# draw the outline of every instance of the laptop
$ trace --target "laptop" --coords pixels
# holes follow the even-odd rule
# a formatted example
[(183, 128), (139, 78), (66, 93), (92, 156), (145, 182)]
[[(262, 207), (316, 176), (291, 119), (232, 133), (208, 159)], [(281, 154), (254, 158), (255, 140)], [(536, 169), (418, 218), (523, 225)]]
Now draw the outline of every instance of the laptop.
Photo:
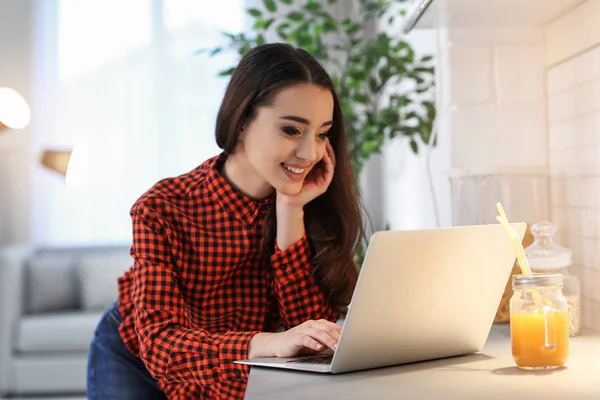
[[(381, 231), (374, 234), (370, 241), (335, 353), (331, 352), (315, 355), (287, 358), (259, 358), (235, 361), (240, 364), (335, 374), (437, 359), (479, 352), (485, 344), (516, 257), (504, 227), (500, 224), (403, 231)], [(526, 223), (512, 223), (512, 227), (522, 238), (526, 229)]]

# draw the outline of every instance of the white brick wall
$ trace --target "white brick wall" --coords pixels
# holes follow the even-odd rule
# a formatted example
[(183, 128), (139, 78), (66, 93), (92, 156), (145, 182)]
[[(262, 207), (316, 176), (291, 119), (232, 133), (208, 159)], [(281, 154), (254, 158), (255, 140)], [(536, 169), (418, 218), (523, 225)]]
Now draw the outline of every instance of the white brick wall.
[[(539, 186), (527, 185), (532, 189), (523, 196), (523, 178), (505, 180), (502, 188), (495, 191), (489, 187), (479, 186), (480, 193), (470, 192), (479, 200), (478, 207), (469, 207), (473, 215), (460, 211), (454, 224), (494, 222), (496, 201), (502, 201), (509, 217), (530, 222), (549, 218), (549, 194), (542, 178), (531, 178), (532, 172), (523, 171), (546, 171), (548, 167), (545, 84), (543, 71), (545, 66), (543, 27), (500, 27), (487, 25), (473, 28), (450, 26), (440, 31), (438, 61), (440, 78), (438, 86), (441, 93), (440, 134), (450, 145), (449, 165), (453, 169), (477, 170), (481, 167), (488, 171), (521, 171)], [(461, 201), (457, 196), (452, 201)]]
[(547, 65), (553, 65), (560, 62), (573, 55), (583, 53), (600, 42), (600, 29), (598, 29), (598, 17), (600, 14), (600, 1), (594, 0), (586, 0), (546, 27), (545, 34), (548, 46), (546, 48), (546, 61)]
[(542, 28), (520, 27), (510, 28), (493, 28), (487, 29), (450, 28), (442, 34), (439, 62), (444, 74), (441, 78), (443, 117), (448, 118), (448, 123), (440, 128), (452, 139), (451, 168), (523, 166), (547, 167), (547, 139), (545, 111), (545, 83), (541, 72), (544, 68), (544, 37)]
[(499, 104), (503, 105), (520, 104), (525, 104), (534, 105), (537, 111), (543, 109), (544, 93), (544, 82), (543, 77), (539, 72), (543, 64), (543, 48), (540, 44), (535, 45), (499, 45), (495, 47), (495, 81)]
[(600, 332), (600, 31), (596, 22), (600, 19), (600, 1), (588, 0), (546, 27), (547, 105), (549, 161), (551, 176), (551, 209), (552, 219), (562, 230), (560, 237), (562, 244), (571, 248), (574, 252), (575, 267), (572, 272), (581, 279), (583, 323), (585, 328)]

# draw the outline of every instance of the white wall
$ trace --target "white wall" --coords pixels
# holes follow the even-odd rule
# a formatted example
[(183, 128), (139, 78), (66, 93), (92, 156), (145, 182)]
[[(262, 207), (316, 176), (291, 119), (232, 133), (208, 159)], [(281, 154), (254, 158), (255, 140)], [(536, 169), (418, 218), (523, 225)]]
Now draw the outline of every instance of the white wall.
[(456, 28), (446, 29), (443, 35), (441, 61), (448, 71), (443, 82), (445, 96), (444, 106), (455, 106), (448, 110), (450, 122), (446, 128), (451, 130), (452, 144), (452, 168), (482, 166), (547, 166), (544, 90), (543, 77), (540, 73), (544, 65), (543, 28), (513, 26), (509, 28), (466, 29)]
[[(31, 159), (30, 148), (33, 126), (31, 125), (22, 130), (6, 130), (0, 133), (0, 244), (19, 243), (27, 243), (30, 238), (31, 208), (31, 178), (34, 161)], [(35, 0), (2, 0), (0, 4), (0, 86), (7, 86), (16, 90), (33, 106), (33, 59), (34, 55), (33, 14)]]
[(583, 326), (600, 332), (600, 37), (598, 26), (600, 19), (600, 1), (588, 0), (546, 27), (547, 106), (548, 110), (549, 156), (551, 176), (551, 188), (552, 220), (562, 228), (561, 242), (573, 250), (575, 265), (572, 272), (579, 277), (582, 285)]
[[(467, 174), (467, 178), (453, 196), (453, 201), (460, 205), (460, 211), (453, 220), (453, 224), (493, 223), (496, 214), (495, 203), (501, 200), (510, 219), (531, 222), (549, 217), (547, 175), (547, 139), (545, 119), (545, 88), (543, 76), (544, 56), (544, 28), (523, 25), (507, 26), (484, 25), (472, 27), (443, 26), (438, 39), (440, 48), (439, 61), (443, 73), (440, 84), (442, 96), (441, 136), (447, 138), (450, 146), (449, 167)], [(529, 189), (527, 195), (522, 196), (522, 188), (533, 188), (533, 184), (537, 185), (535, 190)]]

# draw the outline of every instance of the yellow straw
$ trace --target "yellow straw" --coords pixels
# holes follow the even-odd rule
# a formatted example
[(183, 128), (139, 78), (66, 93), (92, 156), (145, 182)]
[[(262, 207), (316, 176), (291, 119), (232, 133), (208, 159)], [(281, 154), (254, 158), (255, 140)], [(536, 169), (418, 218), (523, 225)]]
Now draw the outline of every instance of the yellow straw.
[(530, 268), (522, 246), (522, 241), (519, 236), (509, 224), (505, 212), (500, 202), (496, 203), (498, 211), (500, 215), (496, 218), (505, 228), (509, 236), (510, 241), (512, 245), (517, 258), (521, 269), (523, 274), (530, 277), (532, 273)]
[[(522, 245), (522, 241), (517, 233), (509, 224), (506, 215), (500, 202), (496, 203), (496, 205), (500, 216), (496, 216), (496, 220), (500, 222), (505, 228), (509, 236), (510, 241), (516, 254), (521, 271), (526, 276), (532, 276), (532, 272), (529, 265)], [(536, 290), (531, 290), (536, 306), (543, 312), (547, 312), (547, 308), (542, 307), (544, 303), (542, 300), (540, 293)]]

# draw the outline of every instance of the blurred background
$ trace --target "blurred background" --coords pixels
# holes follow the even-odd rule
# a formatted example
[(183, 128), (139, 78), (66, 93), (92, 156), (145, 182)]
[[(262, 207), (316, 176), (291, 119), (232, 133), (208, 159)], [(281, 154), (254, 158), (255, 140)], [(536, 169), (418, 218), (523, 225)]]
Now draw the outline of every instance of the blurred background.
[(530, 223), (550, 219), (557, 229), (555, 240), (573, 251), (571, 272), (581, 281), (581, 315), (584, 328), (600, 332), (600, 34), (594, 22), (600, 18), (600, 2), (593, 0), (418, 0), (414, 1), (354, 0), (139, 0), (0, 0), (0, 396), (39, 397), (84, 396), (87, 349), (97, 320), (116, 295), (116, 279), (130, 264), (131, 225), (128, 211), (136, 199), (159, 179), (184, 173), (220, 151), (214, 141), (214, 121), (231, 69), (248, 48), (262, 42), (284, 41), (303, 47), (321, 59), (340, 87), (352, 145), (354, 168), (374, 229), (419, 229), (495, 222), (497, 200), (502, 202), (510, 220)]

